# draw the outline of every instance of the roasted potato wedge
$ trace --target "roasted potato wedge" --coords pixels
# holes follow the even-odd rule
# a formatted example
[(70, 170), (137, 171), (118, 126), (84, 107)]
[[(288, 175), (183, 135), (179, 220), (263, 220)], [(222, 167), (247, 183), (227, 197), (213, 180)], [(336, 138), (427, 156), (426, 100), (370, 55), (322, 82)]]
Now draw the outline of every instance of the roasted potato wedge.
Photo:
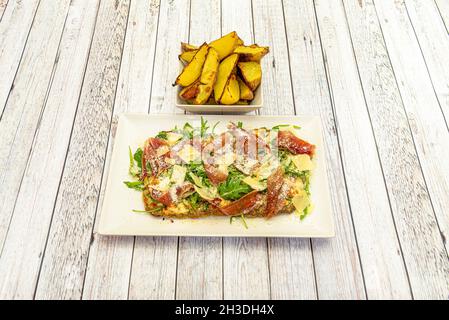
[(269, 47), (261, 47), (254, 44), (255, 45), (247, 46), (239, 46), (235, 48), (234, 53), (238, 53), (240, 56), (240, 61), (260, 61), (262, 57), (266, 55), (269, 51)]
[(201, 75), (203, 66), (205, 62), (209, 46), (205, 43), (198, 49), (198, 51), (192, 59), (186, 66), (181, 73), (177, 78), (175, 83), (184, 87), (188, 86), (195, 82)]
[(262, 72), (260, 63), (256, 62), (239, 62), (238, 64), (238, 68), (239, 68), (244, 81), (253, 92), (258, 87), (261, 82), (262, 76)]
[(181, 61), (187, 64), (191, 61), (197, 52), (199, 50), (194, 50), (190, 51), (185, 51), (178, 56)]
[(240, 99), (240, 90), (236, 75), (235, 74), (231, 74), (225, 87), (221, 98), (219, 102), (222, 104), (229, 105), (236, 104)]
[(217, 79), (214, 86), (214, 97), (216, 101), (220, 101), (222, 94), (230, 76), (234, 71), (236, 65), (238, 61), (238, 54), (232, 54), (224, 59), (220, 64), (218, 68)]
[(220, 62), (222, 60), (231, 54), (237, 46), (238, 44), (239, 38), (236, 32), (234, 31), (210, 43), (209, 46), (214, 48), (218, 53)]
[(198, 95), (200, 90), (199, 88), (200, 84), (201, 84), (199, 80), (197, 81), (196, 81), (192, 84), (182, 89), (179, 94), (180, 98), (187, 101), (191, 101), (193, 99)]
[(201, 83), (198, 88), (199, 90), (197, 95), (193, 101), (194, 104), (203, 104), (207, 102), (212, 92), (214, 85), (216, 81), (218, 68), (219, 64), (218, 55), (217, 51), (213, 48), (209, 47), (208, 53), (203, 68), (200, 79)]
[(181, 43), (181, 51), (183, 52), (194, 51), (198, 50), (198, 47), (197, 46), (182, 42)]
[(208, 51), (201, 75), (201, 76), (200, 80), (202, 84), (212, 84), (212, 86), (215, 82), (219, 64), (219, 58), (218, 53), (214, 48), (210, 47)]
[(181, 53), (178, 57), (184, 67), (173, 85), (180, 85), (179, 97), (190, 104), (234, 104), (238, 105), (249, 104), (255, 97), (255, 90), (260, 86), (262, 75), (260, 60), (269, 52), (269, 48), (256, 45), (245, 45), (243, 40), (234, 31), (208, 44), (204, 42), (201, 47), (181, 41)]
[(237, 77), (237, 80), (239, 84), (240, 92), (240, 99), (247, 100), (252, 100), (254, 97), (254, 95), (252, 91), (240, 77)]

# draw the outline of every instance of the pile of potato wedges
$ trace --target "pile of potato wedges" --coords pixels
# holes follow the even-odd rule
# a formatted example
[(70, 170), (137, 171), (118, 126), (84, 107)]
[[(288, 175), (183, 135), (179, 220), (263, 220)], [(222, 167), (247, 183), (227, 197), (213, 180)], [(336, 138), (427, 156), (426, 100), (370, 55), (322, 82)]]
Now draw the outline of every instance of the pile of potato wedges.
[(181, 53), (178, 57), (184, 65), (182, 72), (177, 78), (174, 85), (178, 85), (182, 87), (179, 93), (180, 98), (191, 104), (199, 105), (206, 104), (222, 104), (226, 105), (247, 104), (254, 98), (255, 91), (261, 83), (262, 73), (260, 61), (269, 51), (269, 47), (262, 47), (255, 44), (246, 46), (234, 31), (208, 44), (204, 42), (200, 47), (185, 43), (181, 43)]

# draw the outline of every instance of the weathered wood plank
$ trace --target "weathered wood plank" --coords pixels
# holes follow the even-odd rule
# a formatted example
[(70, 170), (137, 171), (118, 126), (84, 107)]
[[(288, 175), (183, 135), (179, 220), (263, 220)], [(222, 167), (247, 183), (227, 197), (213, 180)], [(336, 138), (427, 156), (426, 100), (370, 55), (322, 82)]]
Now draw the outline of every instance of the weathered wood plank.
[(334, 106), (348, 191), (361, 262), (364, 274), (367, 297), (375, 299), (386, 297), (395, 297), (402, 298), (409, 297), (409, 288), (392, 215), (376, 144), (371, 126), (370, 119), (354, 56), (349, 32), (342, 3), (333, 2), (317, 1), (316, 8), (317, 16), (324, 53), (326, 60), (326, 69)]
[(162, 1), (161, 5), (158, 32), (157, 44), (155, 60), (157, 62), (154, 66), (153, 77), (153, 81), (151, 90), (150, 113), (183, 113), (183, 111), (175, 107), (175, 102), (176, 92), (173, 88), (172, 85), (180, 71), (178, 56), (180, 51), (180, 41), (188, 42), (189, 38), (189, 25), (190, 1), (181, 1), (177, 2), (171, 1)]
[[(262, 1), (253, 3), (254, 42), (270, 47), (270, 52), (262, 61), (263, 74), (262, 87), (264, 98), (264, 107), (260, 110), (260, 114), (272, 114), (276, 115), (295, 114), (289, 65), (288, 46), (285, 29), (282, 1)], [(309, 239), (268, 239), (268, 251), (270, 290), (270, 298), (277, 299), (316, 299), (315, 281), (313, 269), (313, 261)], [(265, 246), (264, 242), (260, 241), (261, 249)]]
[(387, 49), (414, 139), (424, 176), (438, 222), (434, 216), (424, 214), (420, 211), (407, 212), (406, 224), (397, 226), (402, 242), (405, 260), (409, 273), (410, 280), (415, 298), (447, 298), (449, 290), (449, 284), (447, 280), (449, 272), (449, 263), (447, 255), (447, 242), (445, 250), (442, 238), (447, 238), (447, 227), (443, 215), (447, 215), (447, 211), (449, 207), (449, 166), (446, 155), (449, 145), (449, 134), (424, 61), (403, 2), (392, 3), (381, 1), (374, 1)]
[(40, 264), (49, 228), (55, 200), (69, 142), (73, 121), (77, 107), (90, 45), (95, 24), (98, 3), (87, 0), (77, 0), (72, 2), (68, 15), (61, 42), (57, 54), (59, 58), (38, 131), (36, 135), (31, 154), (16, 202), (12, 219), (0, 260), (0, 271), (3, 276), (0, 279), (0, 299), (28, 299), (33, 297), (37, 281)]
[(248, 238), (223, 238), (223, 245), (223, 298), (227, 300), (232, 299), (270, 299), (269, 264), (267, 250), (267, 243), (266, 239)]
[(236, 31), (241, 39), (243, 40), (246, 45), (254, 43), (254, 33), (253, 26), (252, 7), (251, 0), (227, 0), (222, 2), (221, 15), (221, 27), (223, 35), (227, 34), (233, 31)]
[(0, 31), (0, 73), (2, 76), (2, 81), (0, 81), (0, 121), (1, 121), (4, 108), (9, 95), (13, 88), (14, 77), (15, 77), (29, 33), (31, 27), (39, 4), (39, 0), (32, 0), (25, 3), (23, 1), (11, 0), (1, 16)]
[[(312, 245), (317, 287), (318, 298), (361, 299), (365, 297), (365, 292), (362, 274), (351, 217), (351, 213), (342, 166), (335, 120), (327, 83), (317, 23), (314, 8), (313, 1), (290, 1), (284, 1), (284, 9), (289, 52), (294, 97), (298, 114), (316, 114), (321, 116), (326, 150), (327, 165), (336, 232), (336, 237), (330, 240), (312, 239)], [(299, 281), (299, 287), (295, 290), (302, 290), (303, 284)]]
[[(404, 229), (410, 233), (419, 228), (419, 224), (426, 223), (425, 215), (433, 218), (433, 211), (421, 169), (406, 115), (393, 71), (384, 42), (377, 15), (372, 1), (366, 1), (360, 6), (349, 1), (344, 1), (356, 57), (374, 132), (385, 177), (385, 181), (389, 192), (392, 208), (393, 217), (399, 230)], [(416, 235), (413, 247), (425, 246), (428, 240)], [(392, 284), (390, 289), (392, 297), (401, 297), (392, 290), (398, 289)], [(399, 233), (403, 249), (411, 245), (404, 242), (409, 240), (403, 239)], [(384, 277), (398, 277), (394, 274), (385, 272)], [(410, 253), (406, 250), (405, 255)], [(415, 212), (421, 213), (417, 216)]]
[(8, 2), (8, 0), (0, 0), (0, 23), (2, 19), (2, 18)]
[[(438, 9), (434, 2), (421, 2), (413, 0), (405, 2), (407, 11), (425, 61), (425, 64), (431, 80), (433, 88), (446, 121), (446, 126), (448, 126), (449, 120), (449, 66), (447, 62), (449, 55), (449, 35), (444, 25), (440, 19)], [(449, 216), (447, 213), (449, 206), (449, 198), (447, 193), (449, 185), (448, 175), (449, 173), (449, 166), (445, 166), (442, 170), (446, 171), (442, 182), (437, 185), (435, 179), (430, 187), (435, 194), (432, 199), (435, 207), (435, 211), (443, 239), (446, 239), (449, 234)], [(449, 250), (449, 244), (445, 241), (446, 249)], [(443, 188), (439, 187), (440, 184), (444, 185)]]
[[(152, 81), (149, 113), (168, 113), (181, 112), (174, 109), (175, 91), (171, 85), (179, 72), (178, 56), (180, 49), (180, 41), (188, 41), (190, 1), (171, 2), (162, 1), (160, 8), (156, 46), (154, 70), (152, 76)], [(137, 237), (135, 243), (134, 254), (132, 266), (129, 294), (129, 299), (174, 299), (176, 292), (176, 278), (178, 239), (174, 237)]]
[[(449, 36), (444, 24), (440, 17), (436, 4), (432, 1), (425, 1), (407, 0), (405, 3), (407, 13), (411, 22), (413, 29), (418, 41), (433, 87), (441, 108), (446, 120), (447, 125), (449, 121), (449, 66), (446, 59), (449, 55)], [(445, 226), (449, 226), (449, 215), (439, 216), (440, 223)]]
[(222, 238), (183, 237), (179, 237), (179, 247), (177, 275), (177, 284), (176, 299), (196, 299), (200, 300), (209, 299), (222, 299), (223, 295), (222, 252)]
[(57, 54), (70, 0), (60, 1), (57, 5), (50, 1), (42, 1), (36, 16), (15, 80), (14, 87), (10, 94), (1, 119), (0, 134), (0, 183), (2, 187), (0, 193), (0, 248), (2, 248), (10, 221), (19, 188), (27, 163), (35, 135), (47, 97), (47, 92), (54, 75), (54, 70), (57, 63)]
[(101, 2), (83, 86), (70, 144), (57, 198), (36, 292), (36, 299), (77, 299), (81, 298), (86, 266), (100, 186), (111, 118), (119, 72), (130, 1)]
[(445, 25), (446, 29), (446, 30), (449, 34), (449, 2), (445, 0), (435, 0), (435, 2), (437, 5), (438, 10), (443, 21)]
[[(179, 253), (178, 258), (176, 299), (221, 299), (223, 294), (222, 285), (222, 239), (217, 237), (211, 238), (195, 237), (188, 237), (179, 239)], [(189, 42), (200, 45), (204, 42), (209, 42), (221, 36), (221, 15), (220, 0), (191, 0), (191, 6), (190, 19)]]
[[(131, 2), (126, 35), (122, 56), (121, 66), (114, 109), (114, 115), (124, 112), (147, 112), (150, 96), (159, 11), (159, 0)], [(94, 233), (90, 250), (85, 282), (83, 292), (83, 299), (128, 299), (129, 284), (134, 244), (134, 237), (113, 237), (101, 236)], [(107, 154), (97, 214), (101, 212), (107, 177), (114, 139), (115, 128), (112, 124), (110, 134)]]

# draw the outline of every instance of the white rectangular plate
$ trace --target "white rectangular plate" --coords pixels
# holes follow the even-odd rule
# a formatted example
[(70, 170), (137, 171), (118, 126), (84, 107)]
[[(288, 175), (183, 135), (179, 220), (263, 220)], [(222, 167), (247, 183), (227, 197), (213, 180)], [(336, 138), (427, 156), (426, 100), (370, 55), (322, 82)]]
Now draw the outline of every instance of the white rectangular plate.
[(316, 167), (313, 173), (311, 183), (311, 192), (314, 209), (302, 222), (296, 214), (285, 214), (274, 217), (268, 220), (264, 218), (246, 218), (248, 229), (236, 218), (231, 225), (229, 217), (208, 217), (193, 219), (165, 219), (144, 214), (138, 214), (131, 210), (144, 210), (141, 193), (127, 188), (122, 182), (132, 179), (128, 174), (129, 160), (128, 147), (134, 150), (142, 145), (148, 137), (156, 135), (159, 131), (172, 129), (175, 125), (180, 126), (187, 122), (198, 126), (200, 122), (200, 116), (192, 115), (158, 115), (136, 114), (121, 114), (119, 118), (106, 186), (105, 196), (98, 228), (98, 233), (105, 235), (185, 236), (231, 236), (254, 237), (334, 237), (334, 229), (327, 176), (320, 118), (313, 116), (204, 116), (211, 124), (220, 121), (215, 132), (223, 131), (228, 121), (242, 121), (245, 128), (270, 127), (280, 124), (300, 125), (299, 136), (317, 146), (316, 153)]

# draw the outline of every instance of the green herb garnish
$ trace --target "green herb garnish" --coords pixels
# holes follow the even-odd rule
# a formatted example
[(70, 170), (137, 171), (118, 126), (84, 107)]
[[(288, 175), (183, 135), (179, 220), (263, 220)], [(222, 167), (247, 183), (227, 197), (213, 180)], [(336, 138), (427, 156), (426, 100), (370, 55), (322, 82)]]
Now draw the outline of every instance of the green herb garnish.
[(156, 138), (161, 138), (159, 139), (167, 140), (167, 133), (166, 131), (163, 131), (159, 132), (156, 136)]
[(212, 128), (212, 135), (214, 135), (214, 132), (217, 126), (220, 122), (221, 121), (217, 121)]
[(128, 188), (133, 189), (139, 191), (143, 191), (144, 183), (141, 181), (125, 181), (123, 182)]
[(142, 167), (141, 159), (142, 157), (142, 149), (138, 148), (134, 154), (133, 154), (131, 149), (129, 146), (129, 174), (132, 176), (136, 177), (140, 176)]
[(248, 225), (247, 225), (243, 212), (240, 217), (238, 216), (231, 216), (230, 219), (230, 224), (232, 224), (234, 219), (236, 219), (240, 218), (242, 222), (242, 223), (246, 229), (248, 229)]
[(277, 125), (273, 127), (272, 126), (272, 130), (280, 130), (280, 128), (285, 127), (291, 127), (289, 126), (293, 127), (293, 128), (298, 130), (302, 128), (301, 127), (296, 125), (292, 125), (280, 124), (282, 125)]
[(235, 200), (239, 199), (246, 194), (253, 190), (249, 185), (242, 181), (246, 177), (231, 165), (228, 176), (226, 181), (222, 183), (218, 186), (218, 191), (220, 195), (223, 199), (230, 200)]
[(210, 127), (206, 124), (208, 123), (206, 119), (205, 121), (202, 116), (201, 118), (201, 123), (200, 132), (200, 136), (203, 137), (206, 135), (207, 131), (209, 128)]
[(138, 213), (151, 213), (159, 211), (163, 209), (162, 207), (156, 207), (155, 209), (149, 210), (132, 210), (133, 212)]
[[(190, 162), (187, 166), (187, 172), (193, 174), (201, 179), (203, 184), (206, 186), (210, 186), (211, 184), (207, 176), (204, 166), (202, 162)], [(186, 177), (188, 181), (195, 184), (190, 175), (191, 174), (187, 174)]]

